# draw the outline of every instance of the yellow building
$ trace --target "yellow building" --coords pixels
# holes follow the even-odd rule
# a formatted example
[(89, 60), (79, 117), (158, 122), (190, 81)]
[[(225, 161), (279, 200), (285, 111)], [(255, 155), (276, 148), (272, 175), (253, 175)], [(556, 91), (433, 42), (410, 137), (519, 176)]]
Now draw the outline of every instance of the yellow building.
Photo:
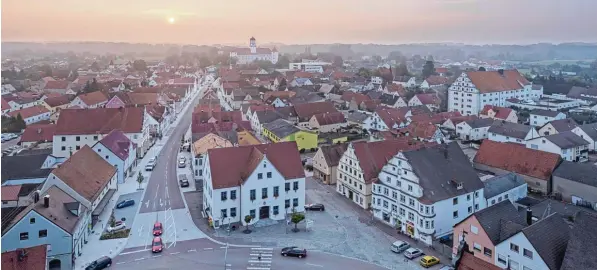
[(317, 133), (305, 130), (300, 129), (287, 120), (282, 119), (278, 119), (270, 123), (263, 125), (263, 133), (267, 138), (273, 142), (287, 141), (291, 141), (296, 142), (298, 148), (300, 152), (306, 151), (313, 150), (317, 149), (318, 145), (318, 137)]

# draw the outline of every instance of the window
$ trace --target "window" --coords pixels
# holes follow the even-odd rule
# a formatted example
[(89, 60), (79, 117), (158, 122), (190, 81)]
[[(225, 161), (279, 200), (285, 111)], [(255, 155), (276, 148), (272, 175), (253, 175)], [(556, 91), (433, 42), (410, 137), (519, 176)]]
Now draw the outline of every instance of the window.
[(230, 198), (231, 200), (235, 200), (236, 198), (236, 192), (237, 191), (234, 190), (230, 191)]
[(476, 226), (472, 225), (470, 227), (470, 231), (474, 234), (478, 234), (478, 228)]
[(262, 188), (262, 199), (266, 199), (268, 196), (268, 189), (266, 188)]
[(470, 201), (471, 197), (471, 195), (469, 194), (467, 194), (467, 201)]
[(388, 201), (384, 200), (383, 202), (383, 206), (384, 208), (388, 208)]
[(453, 205), (459, 204), (458, 203), (458, 198), (457, 197), (453, 199)]
[(408, 185), (408, 191), (412, 192), (413, 191), (413, 187), (410, 185)]
[(519, 252), (519, 248), (516, 244), (510, 243), (510, 247), (511, 251), (513, 251), (517, 253)]
[(234, 207), (230, 209), (230, 216), (232, 217), (236, 217), (236, 208)]
[(76, 141), (80, 141), (80, 136), (76, 136)]
[(293, 201), (293, 207), (298, 207), (298, 198), (294, 198)]
[(482, 247), (478, 244), (477, 243), (473, 243), (473, 249), (476, 251), (480, 252)]
[(64, 147), (63, 145), (61, 148), (62, 151), (65, 151), (66, 149), (65, 145)]
[(295, 190), (295, 191), (299, 189), (299, 185), (297, 184), (299, 184), (297, 180), (296, 182), (293, 182), (293, 190)]
[(414, 200), (411, 198), (409, 198), (409, 204), (410, 206), (414, 206), (415, 204)]
[(43, 238), (47, 237), (47, 230), (39, 230), (38, 235), (39, 238)]
[(277, 198), (279, 195), (279, 187), (277, 186), (276, 185), (273, 189), (273, 196)]
[(221, 192), (221, 199), (222, 201), (226, 201), (227, 199), (227, 193), (228, 192), (225, 191)]
[(468, 212), (469, 214), (472, 213), (472, 206), (469, 206), (468, 208)]
[(533, 257), (533, 252), (529, 250), (525, 249), (523, 249), (523, 254), (524, 256), (529, 258), (532, 259)]
[(273, 213), (274, 215), (278, 215), (279, 213), (279, 206), (274, 206), (273, 209)]
[(485, 256), (492, 257), (492, 250), (485, 247), (484, 246), (483, 252)]
[(36, 221), (35, 218), (30, 218), (30, 224), (35, 224)]
[(94, 138), (93, 139), (96, 141), (98, 140), (98, 136), (96, 135), (92, 137)]
[(256, 216), (256, 210), (254, 209), (252, 210), (250, 210), (250, 216), (254, 219)]
[(267, 172), (266, 177), (268, 178), (272, 178), (272, 173), (271, 172)]
[(61, 140), (63, 142), (67, 141), (66, 140), (66, 137), (62, 137)]
[(28, 240), (28, 232), (22, 232), (24, 233), (20, 233), (20, 240)]
[(289, 191), (290, 189), (290, 183), (285, 183), (285, 191)]
[(508, 194), (505, 194), (504, 197), (504, 199), (508, 199)]
[(227, 209), (222, 209), (221, 211), (221, 215), (222, 219), (226, 218), (227, 216)]
[(255, 200), (256, 198), (256, 190), (252, 189), (254, 190), (250, 190), (250, 200)]
[(494, 198), (491, 202), (491, 205), (495, 204), (496, 202)]
[(454, 211), (453, 214), (453, 218), (458, 218), (458, 211)]
[(258, 173), (257, 177), (258, 175), (258, 179), (262, 179), (263, 178), (263, 174), (262, 173)]
[(405, 196), (401, 194), (400, 197), (400, 201), (404, 203), (405, 201)]
[(288, 199), (286, 200), (285, 201), (285, 208), (289, 208), (290, 206), (290, 200)]
[(77, 145), (76, 148), (76, 150), (80, 150), (80, 146)]

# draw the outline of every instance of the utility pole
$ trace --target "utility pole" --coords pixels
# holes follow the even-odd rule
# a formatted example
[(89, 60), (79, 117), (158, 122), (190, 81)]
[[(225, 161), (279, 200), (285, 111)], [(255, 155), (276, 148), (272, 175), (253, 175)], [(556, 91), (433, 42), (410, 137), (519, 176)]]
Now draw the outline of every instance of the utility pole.
[(228, 241), (226, 244), (225, 252), (224, 265), (224, 269), (226, 270), (227, 268), (227, 259), (228, 245)]

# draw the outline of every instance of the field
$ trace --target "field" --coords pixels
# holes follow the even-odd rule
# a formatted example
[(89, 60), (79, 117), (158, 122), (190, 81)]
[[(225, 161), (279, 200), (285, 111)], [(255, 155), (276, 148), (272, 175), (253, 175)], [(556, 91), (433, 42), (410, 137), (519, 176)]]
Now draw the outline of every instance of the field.
[(555, 63), (559, 63), (563, 65), (569, 64), (567, 65), (576, 64), (580, 61), (581, 62), (585, 62), (582, 64), (578, 66), (585, 67), (589, 67), (590, 63), (594, 61), (594, 59), (586, 59), (584, 60), (547, 60), (532, 62), (521, 62), (519, 63), (534, 65), (550, 65)]

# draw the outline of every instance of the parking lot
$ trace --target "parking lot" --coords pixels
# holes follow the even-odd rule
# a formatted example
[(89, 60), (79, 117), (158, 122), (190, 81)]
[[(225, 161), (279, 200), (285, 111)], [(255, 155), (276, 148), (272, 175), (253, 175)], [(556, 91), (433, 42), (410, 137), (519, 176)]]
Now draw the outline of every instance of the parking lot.
[[(128, 229), (131, 227), (136, 216), (136, 214), (140, 201), (142, 193), (141, 191), (125, 194), (120, 195), (114, 207), (114, 216), (116, 221), (123, 221)], [(116, 209), (116, 205), (121, 202), (130, 199), (135, 200), (135, 205), (126, 207), (121, 209)], [(106, 231), (109, 224), (108, 222), (104, 227), (104, 231)]]

